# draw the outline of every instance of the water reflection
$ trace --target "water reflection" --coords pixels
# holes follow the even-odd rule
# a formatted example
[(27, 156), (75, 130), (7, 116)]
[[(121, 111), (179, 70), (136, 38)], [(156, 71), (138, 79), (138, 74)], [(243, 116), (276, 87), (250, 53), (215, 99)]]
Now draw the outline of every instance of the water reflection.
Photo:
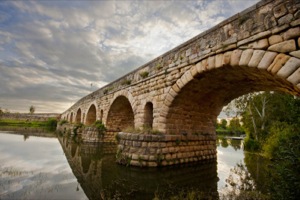
[(154, 169), (146, 169), (120, 166), (115, 163), (115, 158), (116, 146), (113, 144), (77, 144), (71, 138), (63, 137), (58, 137), (68, 161), (74, 173), (89, 199), (108, 199), (112, 198), (131, 199), (153, 199), (157, 193), (161, 196), (168, 196), (186, 188), (193, 188), (206, 194), (208, 193), (218, 199), (217, 186), (218, 180), (216, 162), (212, 162), (203, 164), (197, 164), (182, 166)]
[(31, 136), (24, 142), (24, 136), (1, 131), (0, 132), (0, 199), (64, 199), (86, 199), (86, 195), (82, 191), (75, 192), (77, 181), (72, 172), (61, 150), (61, 148), (56, 138), (48, 138)]
[[(199, 199), (244, 199), (249, 197), (249, 193), (258, 190), (263, 194), (268, 193), (268, 165), (261, 157), (243, 152), (243, 143), (237, 140), (221, 139), (217, 141), (218, 156), (216, 161), (205, 163), (199, 163), (181, 166), (151, 169), (119, 166), (115, 161), (116, 146), (112, 144), (98, 144), (82, 143), (76, 138), (58, 136), (58, 138), (50, 138), (30, 136), (24, 140), (25, 134), (21, 135), (12, 134), (5, 132), (0, 132), (0, 199), (108, 199), (185, 199), (189, 196), (195, 196)], [(259, 195), (251, 199), (259, 199), (264, 196)]]

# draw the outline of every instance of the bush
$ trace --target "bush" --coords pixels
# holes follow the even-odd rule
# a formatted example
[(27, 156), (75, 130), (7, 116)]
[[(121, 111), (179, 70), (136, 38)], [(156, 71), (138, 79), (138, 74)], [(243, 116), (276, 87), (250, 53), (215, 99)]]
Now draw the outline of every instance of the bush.
[(260, 143), (257, 141), (249, 137), (246, 137), (244, 141), (244, 149), (248, 151), (259, 151), (260, 149)]
[(68, 121), (67, 120), (63, 120), (59, 122), (59, 125), (62, 125), (68, 123)]
[(99, 134), (103, 135), (106, 130), (106, 128), (102, 122), (103, 121), (98, 120), (96, 121), (94, 121), (96, 122), (92, 125), (97, 128)]
[(57, 120), (54, 118), (49, 118), (47, 122), (47, 126), (50, 127), (55, 127), (56, 129), (57, 124)]

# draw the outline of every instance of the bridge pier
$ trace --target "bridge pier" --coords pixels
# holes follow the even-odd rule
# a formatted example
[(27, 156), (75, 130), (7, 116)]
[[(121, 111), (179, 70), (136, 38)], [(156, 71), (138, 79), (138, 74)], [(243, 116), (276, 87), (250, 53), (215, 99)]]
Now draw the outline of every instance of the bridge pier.
[(119, 132), (117, 136), (118, 142), (117, 153), (116, 157), (119, 164), (136, 166), (143, 167), (152, 167), (165, 166), (188, 163), (193, 162), (211, 160), (216, 159), (216, 136), (211, 134), (170, 135), (163, 134), (159, 135), (141, 134)]

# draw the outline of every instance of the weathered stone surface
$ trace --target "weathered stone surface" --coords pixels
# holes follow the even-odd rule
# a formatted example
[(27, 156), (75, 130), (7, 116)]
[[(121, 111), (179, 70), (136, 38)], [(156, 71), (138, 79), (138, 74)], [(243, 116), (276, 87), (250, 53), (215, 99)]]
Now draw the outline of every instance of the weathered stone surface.
[(289, 24), (289, 22), (293, 19), (293, 15), (291, 14), (287, 14), (289, 15), (286, 15), (282, 17), (278, 20), (278, 24), (280, 25)]
[(300, 67), (300, 59), (295, 58), (291, 57), (282, 68), (278, 71), (277, 75), (283, 78), (286, 78), (291, 75), (294, 71)]
[(266, 32), (262, 32), (248, 38), (244, 40), (238, 42), (237, 45), (238, 46), (239, 46), (249, 43), (253, 41), (258, 40), (262, 38), (266, 37), (272, 34), (272, 32), (270, 31), (264, 31)]
[(298, 85), (296, 84), (300, 83), (300, 66), (294, 73), (287, 78), (288, 81), (295, 85)]
[(292, 39), (300, 36), (300, 27), (294, 27), (296, 28), (292, 28), (287, 31), (283, 34), (283, 39), (286, 40)]
[(260, 62), (257, 67), (259, 69), (267, 69), (273, 61), (277, 54), (278, 53), (272, 52), (266, 52)]
[(282, 36), (278, 35), (273, 35), (271, 36), (270, 36), (268, 40), (269, 40), (269, 44), (271, 45), (279, 43), (283, 41), (283, 40)]
[(254, 50), (252, 49), (248, 49), (244, 51), (243, 52), (240, 59), (239, 64), (239, 66), (247, 66), (252, 56)]
[(282, 54), (278, 54), (271, 65), (269, 66), (267, 70), (273, 74), (275, 74), (279, 71), (282, 66), (284, 66), (284, 65), (290, 57), (291, 56), (286, 55), (281, 53)]
[(218, 68), (223, 66), (223, 54), (219, 54), (215, 56), (215, 68)]
[(248, 66), (251, 67), (257, 67), (263, 57), (265, 53), (265, 51), (261, 50), (254, 50), (253, 54), (249, 62)]
[(290, 56), (291, 55), (295, 57), (300, 58), (300, 50), (296, 51), (290, 52)]
[(239, 64), (240, 58), (242, 54), (242, 50), (234, 50), (231, 55), (230, 65), (234, 67), (234, 66), (238, 66)]
[(296, 45), (294, 40), (287, 40), (289, 41), (280, 42), (282, 43), (275, 44), (269, 47), (268, 50), (278, 52), (284, 53), (294, 51), (296, 50)]
[(277, 18), (284, 16), (286, 13), (287, 15), (287, 10), (284, 4), (283, 3), (279, 5), (274, 8), (273, 13), (274, 11), (274, 16)]
[(259, 40), (249, 44), (248, 47), (248, 48), (259, 49), (264, 49), (268, 48), (269, 45), (268, 40), (269, 39), (262, 39), (260, 40)]

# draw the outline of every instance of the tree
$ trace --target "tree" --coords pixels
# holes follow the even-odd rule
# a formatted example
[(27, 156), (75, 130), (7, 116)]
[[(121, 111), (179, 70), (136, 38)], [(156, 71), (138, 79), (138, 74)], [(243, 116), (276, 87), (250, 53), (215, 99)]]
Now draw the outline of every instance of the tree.
[(35, 112), (35, 108), (32, 104), (29, 109), (30, 114), (33, 114)]

